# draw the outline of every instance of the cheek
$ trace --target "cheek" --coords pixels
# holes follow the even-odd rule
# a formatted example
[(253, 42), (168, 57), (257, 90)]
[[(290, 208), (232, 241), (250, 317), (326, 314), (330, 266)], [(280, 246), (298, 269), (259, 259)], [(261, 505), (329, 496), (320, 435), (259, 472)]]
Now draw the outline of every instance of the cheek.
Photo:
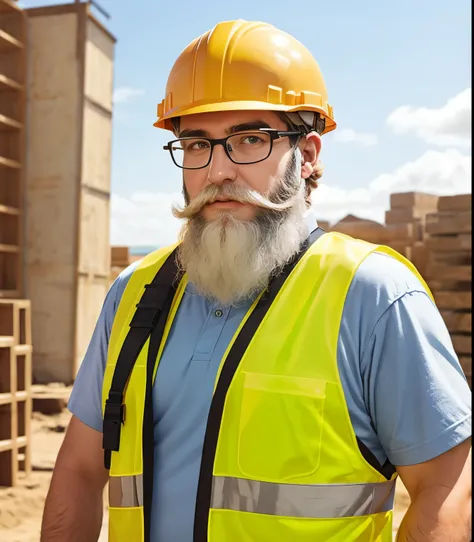
[(190, 199), (192, 199), (195, 197), (204, 189), (208, 182), (208, 178), (206, 170), (198, 170), (194, 171), (186, 171), (183, 175), (183, 180), (185, 188)]
[(263, 194), (271, 191), (278, 177), (278, 164), (274, 164), (268, 159), (265, 161), (260, 163), (249, 165), (241, 169), (239, 177), (248, 187)]

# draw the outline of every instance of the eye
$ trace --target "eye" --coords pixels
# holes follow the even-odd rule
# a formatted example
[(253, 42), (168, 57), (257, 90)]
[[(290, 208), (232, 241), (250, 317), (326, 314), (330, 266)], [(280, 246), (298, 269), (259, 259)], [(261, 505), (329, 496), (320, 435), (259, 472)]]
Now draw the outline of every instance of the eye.
[(263, 139), (256, 135), (254, 135), (252, 134), (242, 138), (240, 142), (240, 144), (245, 144), (254, 145), (263, 142)]
[(204, 140), (194, 140), (192, 141), (188, 141), (185, 147), (186, 150), (191, 151), (195, 151), (204, 150), (209, 148), (209, 142), (208, 142)]

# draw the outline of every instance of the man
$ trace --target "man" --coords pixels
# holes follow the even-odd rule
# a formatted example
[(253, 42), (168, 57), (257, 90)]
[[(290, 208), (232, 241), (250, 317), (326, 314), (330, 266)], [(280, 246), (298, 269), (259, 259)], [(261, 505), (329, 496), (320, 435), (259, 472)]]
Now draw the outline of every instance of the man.
[(42, 542), (97, 540), (102, 519), (102, 490), (109, 480), (109, 540), (162, 542), (391, 541), (394, 482), (399, 474), (412, 498), (399, 533), (399, 541), (468, 541), (470, 537), (470, 393), (447, 330), (422, 278), (408, 261), (389, 249), (316, 229), (308, 212), (311, 193), (321, 176), (321, 135), (336, 127), (319, 67), (306, 49), (292, 37), (264, 23), (223, 22), (190, 44), (177, 59), (168, 81), (166, 97), (159, 106), (156, 126), (175, 133), (166, 149), (183, 173), (185, 206), (173, 210), (184, 222), (179, 243), (152, 254), (123, 272), (110, 289), (88, 351), (78, 375), (69, 404), (73, 416), (57, 461), (43, 519)]

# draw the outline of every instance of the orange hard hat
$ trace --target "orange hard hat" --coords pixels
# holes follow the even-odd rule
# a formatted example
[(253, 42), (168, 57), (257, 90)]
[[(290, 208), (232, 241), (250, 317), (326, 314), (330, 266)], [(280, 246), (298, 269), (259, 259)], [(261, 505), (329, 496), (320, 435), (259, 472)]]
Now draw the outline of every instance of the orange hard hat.
[(328, 104), (326, 86), (318, 64), (306, 47), (293, 37), (269, 24), (237, 20), (220, 23), (187, 46), (175, 62), (167, 81), (165, 98), (158, 105), (156, 127), (172, 130), (171, 119), (186, 115), (209, 112), (244, 110), (268, 110), (284, 112), (314, 112), (323, 123), (322, 134), (336, 129), (332, 107)]

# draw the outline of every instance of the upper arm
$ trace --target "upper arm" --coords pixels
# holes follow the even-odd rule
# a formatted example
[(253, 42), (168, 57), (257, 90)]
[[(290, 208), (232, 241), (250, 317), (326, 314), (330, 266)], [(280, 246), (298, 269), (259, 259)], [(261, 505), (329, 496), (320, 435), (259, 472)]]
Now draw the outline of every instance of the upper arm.
[(74, 416), (86, 425), (98, 432), (102, 432), (102, 388), (108, 352), (109, 340), (116, 309), (133, 270), (138, 263), (135, 263), (124, 271), (111, 286), (105, 300), (86, 353), (78, 372), (68, 404), (68, 408)]
[(369, 406), (379, 439), (393, 465), (410, 465), (421, 463), (440, 455), (459, 444), (471, 435), (471, 397), (470, 390), (452, 345), (451, 339), (441, 316), (431, 300), (425, 293), (419, 291), (406, 294), (392, 305), (378, 322), (366, 353), (366, 377), (368, 384), (368, 398)]
[[(370, 330), (362, 334), (359, 354), (364, 403), (381, 446), (392, 464), (400, 466), (424, 463), (452, 449), (471, 436), (471, 393), (455, 352), (446, 326), (437, 308), (413, 273), (393, 258), (378, 255), (378, 259), (372, 259), (372, 270), (367, 272), (363, 281), (368, 294), (377, 289), (377, 303), (368, 301), (368, 307), (363, 307), (361, 319), (370, 322)], [(363, 296), (367, 300), (374, 298), (373, 294)]]
[(73, 416), (70, 422), (62, 445), (57, 458), (56, 463), (55, 470), (66, 468), (74, 471), (101, 487), (105, 486), (108, 479), (108, 471), (104, 465), (104, 453), (102, 447), (102, 434), (83, 423), (77, 417)]
[(422, 492), (429, 491), (431, 495), (437, 494), (433, 490), (442, 490), (442, 493), (446, 496), (455, 492), (460, 499), (470, 499), (471, 495), (471, 439), (469, 438), (460, 444), (440, 455), (425, 462), (419, 464), (403, 466), (397, 466), (397, 470), (413, 501)]

